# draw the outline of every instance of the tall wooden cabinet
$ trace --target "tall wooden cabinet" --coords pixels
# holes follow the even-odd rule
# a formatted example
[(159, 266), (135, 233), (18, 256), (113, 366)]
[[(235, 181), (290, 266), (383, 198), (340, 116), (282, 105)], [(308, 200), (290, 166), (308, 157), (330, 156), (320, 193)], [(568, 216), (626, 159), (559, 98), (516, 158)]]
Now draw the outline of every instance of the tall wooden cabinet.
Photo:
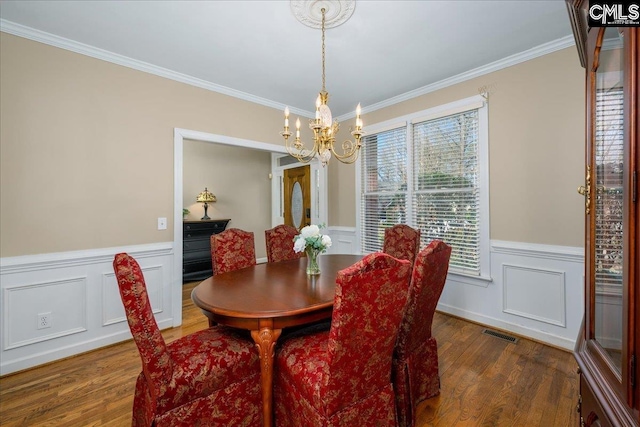
[(640, 328), (638, 324), (640, 304), (639, 263), (638, 167), (640, 163), (638, 137), (640, 122), (638, 107), (638, 66), (640, 29), (636, 27), (588, 27), (587, 15), (590, 2), (585, 0), (567, 0), (568, 10), (581, 63), (586, 72), (586, 145), (585, 182), (578, 190), (585, 198), (585, 308), (583, 326), (576, 343), (575, 354), (580, 374), (580, 394), (578, 398), (581, 426), (638, 426), (640, 397), (637, 371), (640, 352)]

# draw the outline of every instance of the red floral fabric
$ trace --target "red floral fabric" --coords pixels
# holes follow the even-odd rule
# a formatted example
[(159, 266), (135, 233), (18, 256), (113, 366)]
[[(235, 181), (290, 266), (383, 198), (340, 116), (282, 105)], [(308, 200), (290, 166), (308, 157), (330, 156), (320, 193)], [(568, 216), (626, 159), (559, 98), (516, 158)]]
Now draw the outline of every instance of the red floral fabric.
[(271, 229), (265, 231), (265, 237), (268, 262), (275, 262), (303, 257), (305, 252), (296, 253), (293, 248), (294, 244), (294, 239), (298, 234), (298, 230), (293, 226), (281, 224)]
[(220, 274), (248, 267), (256, 264), (254, 233), (234, 228), (230, 228), (218, 234), (212, 235), (210, 240), (213, 274)]
[(259, 354), (252, 341), (246, 338), (242, 333), (231, 328), (215, 327), (193, 333), (166, 344), (160, 332), (152, 312), (142, 271), (135, 259), (124, 253), (116, 254), (113, 265), (128, 323), (142, 360), (142, 371), (136, 382), (132, 421), (132, 426), (262, 426), (262, 400), (260, 386)]
[(440, 393), (437, 346), (436, 340), (431, 334), (431, 327), (436, 306), (442, 292), (446, 279), (451, 251), (451, 247), (441, 241), (434, 240), (418, 254), (414, 265), (408, 299), (403, 319), (400, 327), (393, 358), (393, 379), (396, 397), (399, 427), (415, 426), (416, 407), (419, 402)]
[(391, 379), (392, 354), (408, 294), (410, 267), (409, 261), (399, 260), (382, 253), (371, 253), (354, 265), (339, 272), (337, 276), (333, 315), (330, 330), (298, 331), (284, 338), (282, 343), (276, 350), (275, 362), (274, 393), (276, 424), (280, 427), (298, 426), (302, 427), (319, 426), (395, 426), (396, 422), (394, 395)]
[(399, 259), (409, 260), (412, 266), (420, 248), (420, 230), (416, 229), (404, 224), (398, 224), (386, 229), (385, 230), (383, 248), (383, 252)]

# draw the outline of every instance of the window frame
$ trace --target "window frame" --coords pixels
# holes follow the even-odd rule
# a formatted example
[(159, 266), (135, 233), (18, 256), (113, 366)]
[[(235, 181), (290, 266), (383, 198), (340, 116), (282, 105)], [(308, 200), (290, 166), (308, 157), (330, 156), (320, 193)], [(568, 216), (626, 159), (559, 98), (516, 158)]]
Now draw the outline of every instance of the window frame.
[[(478, 142), (477, 146), (478, 170), (478, 180), (479, 244), (479, 257), (480, 275), (472, 275), (449, 269), (449, 277), (464, 283), (485, 287), (492, 281), (490, 261), (490, 220), (489, 197), (489, 155), (488, 104), (482, 94), (470, 97), (369, 125), (363, 130), (370, 135), (404, 127), (407, 153), (407, 225), (413, 226), (412, 221), (412, 209), (414, 193), (413, 146), (413, 128), (414, 124), (476, 109), (478, 110)], [(365, 163), (360, 155), (356, 162), (356, 175), (355, 179), (356, 191), (356, 242), (358, 249), (362, 254), (362, 233), (364, 229), (362, 221), (362, 203), (363, 197), (362, 178), (362, 169)]]

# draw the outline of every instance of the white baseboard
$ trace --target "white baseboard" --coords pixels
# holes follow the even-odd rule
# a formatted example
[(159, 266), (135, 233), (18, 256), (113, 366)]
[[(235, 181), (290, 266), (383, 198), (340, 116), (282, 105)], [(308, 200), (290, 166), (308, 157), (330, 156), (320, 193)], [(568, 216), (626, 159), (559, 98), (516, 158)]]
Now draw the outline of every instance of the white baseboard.
[(471, 321), (489, 327), (493, 327), (504, 331), (508, 331), (523, 337), (525, 337), (567, 350), (573, 350), (575, 343), (575, 338), (574, 340), (548, 333), (544, 333), (538, 330), (526, 327), (481, 314), (439, 303), (437, 306), (437, 311)]
[[(73, 356), (132, 339), (129, 329), (82, 342), (78, 342), (59, 348), (46, 348), (36, 353), (29, 354), (19, 358), (15, 358), (2, 365), (2, 375), (10, 374), (65, 358)], [(159, 329), (167, 329), (172, 327), (171, 319), (158, 322)]]

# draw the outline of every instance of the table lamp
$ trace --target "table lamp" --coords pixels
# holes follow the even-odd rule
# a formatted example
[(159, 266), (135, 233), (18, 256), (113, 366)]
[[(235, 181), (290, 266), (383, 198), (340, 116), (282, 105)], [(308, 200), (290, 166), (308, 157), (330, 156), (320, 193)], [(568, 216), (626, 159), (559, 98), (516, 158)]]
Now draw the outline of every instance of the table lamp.
[(204, 203), (204, 216), (200, 219), (203, 220), (207, 220), (212, 219), (207, 215), (208, 203), (210, 203), (216, 202), (216, 197), (212, 193), (208, 191), (206, 187), (205, 186), (205, 190), (198, 195), (196, 201), (199, 202)]

